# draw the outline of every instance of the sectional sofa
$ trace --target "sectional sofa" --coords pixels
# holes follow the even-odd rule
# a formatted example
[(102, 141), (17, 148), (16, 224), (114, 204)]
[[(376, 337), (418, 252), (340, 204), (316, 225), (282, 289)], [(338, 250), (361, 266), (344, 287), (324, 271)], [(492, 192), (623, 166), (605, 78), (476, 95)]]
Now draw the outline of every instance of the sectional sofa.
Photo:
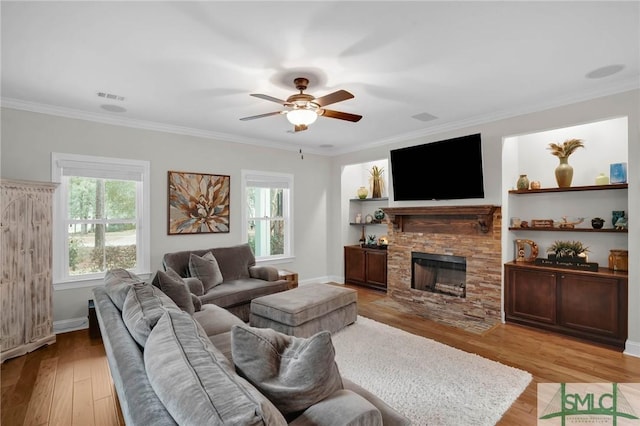
[[(198, 298), (192, 296), (184, 279), (172, 270), (158, 272), (153, 285), (124, 270), (110, 270), (105, 276), (105, 285), (93, 289), (97, 316), (110, 368), (126, 425), (287, 425), (407, 425), (409, 421), (379, 398), (339, 374), (329, 332), (323, 331), (307, 339), (284, 335), (273, 330), (250, 327), (245, 322), (222, 307), (212, 304), (198, 304)], [(284, 376), (279, 373), (284, 370), (291, 373)]]

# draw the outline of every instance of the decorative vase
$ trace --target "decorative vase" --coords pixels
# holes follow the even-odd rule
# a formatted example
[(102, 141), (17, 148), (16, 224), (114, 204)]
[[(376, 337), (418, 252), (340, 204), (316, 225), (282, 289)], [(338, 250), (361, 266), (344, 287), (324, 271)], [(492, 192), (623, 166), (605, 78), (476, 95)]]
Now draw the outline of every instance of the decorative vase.
[(382, 186), (381, 179), (376, 178), (372, 178), (372, 198), (380, 198), (382, 197), (381, 192), (382, 194)]
[(518, 179), (517, 182), (517, 189), (520, 190), (528, 190), (529, 188), (529, 180), (526, 174), (521, 174)]
[(597, 217), (591, 220), (592, 228), (596, 229), (600, 229), (603, 227), (605, 220), (601, 218)]
[(359, 199), (366, 199), (366, 198), (368, 195), (368, 190), (366, 187), (362, 186), (360, 187), (359, 187), (357, 191), (357, 195)]
[(560, 164), (556, 167), (555, 171), (555, 175), (557, 183), (559, 188), (565, 188), (570, 187), (573, 175), (573, 168), (568, 162), (568, 157), (559, 156)]
[(604, 174), (605, 173), (600, 173), (595, 179), (595, 184), (598, 185), (608, 185), (609, 183), (609, 177)]

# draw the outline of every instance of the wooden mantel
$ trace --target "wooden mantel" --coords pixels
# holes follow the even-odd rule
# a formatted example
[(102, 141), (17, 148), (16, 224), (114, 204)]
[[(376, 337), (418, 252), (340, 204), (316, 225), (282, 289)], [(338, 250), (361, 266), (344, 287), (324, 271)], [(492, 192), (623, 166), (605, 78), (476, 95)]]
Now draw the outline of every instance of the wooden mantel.
[(464, 206), (407, 207), (386, 207), (382, 209), (388, 216), (396, 231), (403, 232), (440, 233), (470, 235), (488, 234), (492, 229), (494, 213), (500, 206), (488, 205), (466, 205)]

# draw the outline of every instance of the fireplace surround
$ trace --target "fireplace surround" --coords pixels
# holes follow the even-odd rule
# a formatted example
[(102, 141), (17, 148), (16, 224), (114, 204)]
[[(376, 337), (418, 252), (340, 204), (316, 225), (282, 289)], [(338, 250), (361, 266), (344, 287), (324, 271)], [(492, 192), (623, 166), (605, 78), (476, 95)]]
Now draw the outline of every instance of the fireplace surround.
[[(383, 209), (389, 218), (388, 235), (389, 240), (387, 269), (388, 273), (387, 294), (404, 308), (415, 314), (449, 325), (480, 333), (501, 321), (502, 272), (501, 237), (501, 210), (499, 206), (480, 205), (476, 206), (407, 207), (398, 208), (390, 207)], [(412, 287), (412, 256), (414, 252), (456, 256), (466, 260), (464, 287), (464, 296), (426, 291)]]

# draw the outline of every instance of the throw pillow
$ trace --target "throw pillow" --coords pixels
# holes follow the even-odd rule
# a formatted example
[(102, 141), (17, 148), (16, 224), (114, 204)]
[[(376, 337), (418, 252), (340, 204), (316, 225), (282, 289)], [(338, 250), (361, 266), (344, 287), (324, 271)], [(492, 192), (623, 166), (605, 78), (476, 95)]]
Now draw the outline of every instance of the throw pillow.
[(322, 331), (308, 338), (300, 338), (283, 334), (271, 329), (256, 328), (245, 325), (237, 325), (232, 328), (232, 358), (238, 372), (267, 397), (289, 420), (309, 407), (343, 388), (342, 380), (335, 359), (335, 352), (329, 331)]
[(122, 315), (123, 320), (132, 337), (144, 348), (147, 338), (161, 316), (168, 310), (180, 311), (176, 304), (166, 295), (162, 291), (150, 284), (143, 283), (133, 285), (126, 298), (123, 306)]
[(192, 293), (191, 296), (192, 302), (194, 306), (194, 312), (198, 312), (201, 311), (202, 307), (202, 304), (200, 300), (196, 295)]
[(168, 311), (158, 322), (149, 337), (144, 352), (145, 369), (152, 387), (167, 410), (179, 425), (286, 425), (286, 421), (270, 401), (246, 381), (235, 373), (232, 365), (204, 334), (194, 319), (184, 312)]
[(218, 264), (215, 258), (211, 252), (207, 252), (204, 256), (201, 257), (193, 253), (190, 254), (189, 263), (189, 270), (192, 277), (198, 278), (202, 281), (205, 293), (210, 289), (223, 282), (223, 278)]
[(122, 312), (125, 299), (129, 291), (134, 284), (145, 283), (142, 279), (135, 274), (121, 268), (117, 268), (106, 271), (104, 279), (105, 289), (113, 302), (117, 307)]
[(199, 279), (195, 277), (183, 277), (183, 279), (189, 289), (191, 293), (197, 296), (202, 296), (204, 293), (204, 288), (203, 284), (200, 279)]
[(160, 289), (175, 302), (178, 307), (191, 315), (195, 312), (195, 309), (191, 294), (184, 280), (172, 269), (168, 268), (166, 272), (162, 271), (158, 271), (156, 274)]

